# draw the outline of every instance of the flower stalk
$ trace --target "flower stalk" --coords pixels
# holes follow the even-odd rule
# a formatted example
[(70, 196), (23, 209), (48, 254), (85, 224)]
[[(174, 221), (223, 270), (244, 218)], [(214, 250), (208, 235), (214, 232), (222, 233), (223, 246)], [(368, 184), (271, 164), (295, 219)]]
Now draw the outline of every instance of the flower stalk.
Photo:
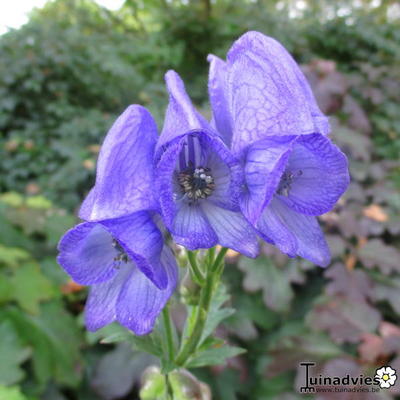
[(197, 348), (200, 343), (206, 323), (207, 317), (211, 302), (213, 293), (218, 284), (218, 282), (222, 272), (221, 265), (227, 250), (226, 248), (221, 249), (217, 257), (215, 259), (215, 248), (209, 250), (206, 259), (206, 275), (204, 280), (201, 285), (199, 305), (196, 309), (196, 317), (194, 325), (190, 335), (183, 342), (175, 362), (178, 367), (183, 367), (192, 355), (196, 352)]
[(165, 335), (165, 345), (166, 349), (165, 353), (168, 364), (172, 362), (174, 357), (174, 344), (173, 331), (169, 310), (169, 308), (168, 303), (165, 308), (164, 308), (162, 312)]

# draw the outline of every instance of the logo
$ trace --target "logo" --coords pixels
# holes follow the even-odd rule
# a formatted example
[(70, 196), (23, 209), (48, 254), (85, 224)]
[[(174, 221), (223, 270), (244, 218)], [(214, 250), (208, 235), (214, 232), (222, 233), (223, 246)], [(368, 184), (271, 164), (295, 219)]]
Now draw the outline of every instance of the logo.
[(375, 378), (379, 379), (379, 386), (382, 388), (389, 388), (395, 384), (397, 377), (396, 372), (394, 369), (389, 366), (385, 366), (376, 370)]
[(307, 369), (306, 370), (305, 372), (306, 374), (305, 380), (307, 385), (300, 387), (300, 392), (303, 393), (315, 393), (315, 389), (312, 385), (311, 387), (309, 376), (309, 367), (311, 366), (315, 366), (315, 363), (311, 362), (303, 362), (299, 364)]
[(357, 376), (351, 376), (347, 374), (343, 376), (327, 376), (320, 374), (316, 375), (312, 373), (312, 369), (316, 364), (313, 362), (301, 362), (300, 366), (304, 368), (305, 376), (305, 384), (299, 388), (300, 393), (333, 392), (377, 392), (381, 389), (387, 389), (391, 387), (395, 384), (397, 377), (396, 372), (391, 366), (384, 366), (376, 370), (374, 377), (361, 374)]

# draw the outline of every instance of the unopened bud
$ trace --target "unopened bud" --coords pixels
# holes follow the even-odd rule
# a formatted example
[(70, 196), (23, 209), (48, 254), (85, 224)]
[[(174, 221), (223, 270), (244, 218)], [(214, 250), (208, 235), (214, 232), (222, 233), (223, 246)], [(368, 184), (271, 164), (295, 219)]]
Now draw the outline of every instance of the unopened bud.
[(175, 371), (169, 374), (169, 379), (174, 395), (174, 399), (185, 400), (211, 400), (211, 393), (210, 388), (206, 384), (201, 382), (193, 375), (187, 370), (181, 369), (182, 370)]
[(161, 399), (166, 391), (166, 383), (165, 376), (161, 372), (159, 367), (155, 366), (149, 366), (143, 373), (141, 379), (140, 400), (156, 400)]

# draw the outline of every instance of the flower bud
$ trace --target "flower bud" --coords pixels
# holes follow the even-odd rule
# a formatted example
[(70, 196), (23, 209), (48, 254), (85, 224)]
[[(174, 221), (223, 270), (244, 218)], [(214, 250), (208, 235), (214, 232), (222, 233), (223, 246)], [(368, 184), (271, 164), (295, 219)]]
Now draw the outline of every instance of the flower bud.
[(169, 376), (170, 383), (174, 394), (174, 399), (179, 400), (211, 400), (211, 393), (210, 388), (206, 384), (201, 382), (193, 375), (189, 371), (182, 369), (172, 372)]
[(142, 375), (141, 379), (140, 400), (156, 400), (162, 397), (166, 391), (166, 383), (165, 376), (161, 372), (159, 367), (155, 366), (150, 366), (146, 368)]

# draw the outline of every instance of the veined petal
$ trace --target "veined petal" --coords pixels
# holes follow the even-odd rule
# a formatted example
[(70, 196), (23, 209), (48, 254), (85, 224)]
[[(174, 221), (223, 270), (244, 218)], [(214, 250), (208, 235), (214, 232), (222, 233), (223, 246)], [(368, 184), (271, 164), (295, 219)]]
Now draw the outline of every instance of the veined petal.
[(231, 211), (217, 206), (206, 200), (201, 206), (207, 219), (218, 237), (218, 242), (221, 246), (228, 247), (241, 253), (249, 257), (256, 257), (259, 252), (257, 237), (254, 230), (240, 212)]
[(295, 174), (301, 171), (301, 175), (297, 176), (290, 185), (290, 190), (288, 196), (280, 196), (281, 200), (294, 210), (301, 213), (309, 215), (320, 215), (331, 210), (334, 205), (346, 189), (349, 183), (349, 176), (346, 156), (327, 138), (319, 134), (312, 134), (299, 137), (289, 158), (287, 168)]
[(207, 121), (197, 112), (185, 90), (183, 82), (179, 76), (175, 71), (170, 70), (166, 73), (165, 78), (167, 87), (169, 94), (169, 102), (164, 121), (164, 125), (156, 147), (156, 160), (159, 160), (166, 146), (173, 141), (183, 135), (186, 135), (194, 131), (204, 131), (209, 135), (217, 135)]
[(266, 241), (276, 246), (284, 253), (291, 257), (295, 257), (297, 254), (297, 249), (298, 247), (296, 237), (288, 228), (285, 224), (280, 215), (273, 206), (277, 200), (273, 198), (268, 207), (266, 207), (257, 222), (256, 227), (261, 237)]
[(209, 55), (207, 59), (210, 64), (209, 73), (208, 88), (211, 105), (213, 112), (213, 117), (216, 128), (218, 132), (222, 137), (227, 146), (230, 148), (232, 136), (232, 117), (229, 109), (227, 77), (227, 66), (225, 62), (219, 58), (213, 55)]
[(123, 286), (118, 298), (116, 306), (116, 310), (117, 320), (123, 325), (138, 335), (144, 335), (150, 333), (154, 326), (155, 320), (164, 307), (176, 287), (178, 276), (178, 271), (174, 256), (169, 248), (164, 246), (161, 256), (161, 262), (168, 275), (168, 285), (164, 290), (160, 290), (137, 269), (133, 270)]
[(320, 266), (324, 267), (328, 265), (330, 261), (330, 252), (317, 220), (315, 216), (309, 216), (298, 213), (286, 206), (281, 200), (274, 198), (264, 212), (258, 222), (257, 227), (261, 236), (271, 243), (275, 244), (281, 251), (292, 257), (296, 255), (300, 256), (309, 260)]
[(117, 274), (109, 281), (91, 286), (85, 308), (85, 325), (89, 331), (95, 331), (115, 321), (116, 319), (116, 306), (118, 297), (124, 284), (136, 267), (131, 263), (118, 270)]
[(329, 129), (327, 119), (318, 108), (306, 79), (293, 59), (283, 46), (273, 39), (256, 32), (248, 32), (235, 42), (228, 53), (228, 70), (229, 100), (234, 129), (232, 147), (235, 152), (244, 148), (247, 144), (263, 138), (268, 135), (278, 135), (287, 134), (291, 135), (317, 133), (328, 133)]
[(112, 245), (113, 239), (106, 229), (99, 224), (86, 222), (78, 225), (66, 232), (60, 241), (58, 247), (59, 253), (57, 261), (72, 278), (75, 282), (85, 285), (90, 285), (106, 281), (112, 278), (116, 273), (114, 257), (118, 254)]
[(272, 136), (250, 145), (245, 152), (244, 158), (245, 164), (244, 170), (246, 189), (241, 196), (240, 203), (241, 209), (246, 218), (254, 225), (271, 199), (277, 188), (294, 144), (297, 140), (296, 136), (287, 136)]
[(122, 249), (144, 274), (158, 287), (162, 289), (166, 287), (168, 278), (165, 270), (160, 263), (160, 256), (163, 244), (162, 234), (154, 223), (150, 214), (146, 212), (138, 212), (129, 216), (97, 222), (88, 222), (80, 224), (66, 233), (60, 242), (58, 247), (59, 251), (58, 262), (77, 283), (88, 285), (100, 283), (110, 279), (116, 274), (118, 263), (115, 258), (120, 254), (113, 243), (114, 239)]
[(227, 209), (238, 211), (239, 209), (239, 198), (244, 180), (243, 171), (239, 164), (229, 167), (222, 159), (217, 152), (211, 151), (208, 156), (207, 165), (212, 172), (215, 184), (215, 189), (208, 199), (210, 202)]
[(195, 204), (191, 205), (182, 201), (178, 206), (178, 210), (171, 230), (175, 241), (191, 250), (195, 250), (201, 248), (210, 248), (214, 246), (218, 243), (218, 239), (216, 235), (199, 204)]
[(95, 185), (83, 203), (80, 210), (80, 218), (89, 221), (96, 221), (128, 215), (136, 211), (156, 209), (156, 202), (153, 196), (152, 186), (154, 181), (153, 160), (155, 145), (158, 137), (156, 124), (148, 111), (139, 105), (132, 105), (125, 110), (112, 126), (105, 139), (101, 149), (97, 165), (97, 172)]
[(111, 220), (102, 221), (101, 223), (118, 242), (128, 255), (135, 263), (140, 271), (158, 287), (161, 289), (167, 288), (168, 280), (167, 273), (160, 262), (160, 257), (163, 246), (163, 238), (160, 231), (154, 222), (150, 213), (146, 212), (138, 212), (127, 217)]

